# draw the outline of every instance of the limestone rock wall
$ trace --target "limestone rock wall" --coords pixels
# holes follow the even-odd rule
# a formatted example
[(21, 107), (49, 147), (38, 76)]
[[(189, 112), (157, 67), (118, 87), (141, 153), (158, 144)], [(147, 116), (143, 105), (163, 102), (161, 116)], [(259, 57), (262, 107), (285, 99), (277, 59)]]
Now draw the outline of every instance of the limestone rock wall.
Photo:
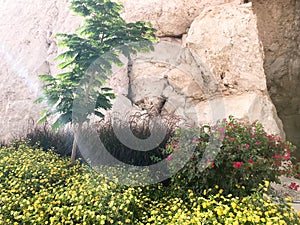
[(128, 74), (128, 70), (116, 74), (113, 79), (121, 80), (121, 77), (129, 77), (122, 85), (122, 93), (128, 96), (132, 103), (144, 109), (150, 109), (163, 114), (174, 113), (190, 121), (192, 120), (202, 123), (209, 121), (215, 121), (233, 115), (242, 119), (251, 121), (258, 120), (262, 121), (266, 129), (270, 132), (284, 136), (281, 122), (277, 115), (276, 110), (268, 95), (263, 65), (263, 50), (259, 40), (255, 17), (253, 13), (251, 4), (239, 4), (235, 2), (209, 6), (203, 9), (193, 21), (185, 38), (179, 42), (173, 39), (166, 42), (162, 41), (157, 45), (153, 53), (139, 55), (133, 63)]
[(300, 161), (300, 0), (281, 0), (277, 1), (265, 0), (257, 0), (253, 2), (253, 10), (257, 17), (257, 21), (260, 39), (262, 42), (264, 49), (265, 58), (264, 59), (264, 66), (269, 94), (277, 109), (279, 116), (283, 123), (287, 138), (298, 146), (298, 150), (295, 154)]
[(143, 0), (122, 0), (125, 7), (124, 14), (124, 18), (129, 22), (140, 20), (150, 21), (157, 30), (158, 30), (157, 35), (161, 37), (165, 36), (169, 37), (171, 36), (180, 37), (184, 34), (187, 33), (188, 29), (195, 18), (206, 8), (210, 6), (218, 5), (230, 2), (240, 3), (240, 0), (175, 0), (164, 0), (166, 1), (158, 0), (147, 1)]
[(13, 1), (1, 1), (0, 10), (1, 19), (0, 24), (1, 29), (0, 36), (0, 75), (1, 79), (0, 88), (0, 124), (1, 130), (0, 135), (0, 139), (7, 139), (26, 131), (27, 127), (32, 124), (32, 120), (36, 121), (40, 115), (41, 106), (32, 103), (41, 94), (40, 85), (38, 74), (56, 73), (57, 71), (53, 58), (57, 55), (57, 46), (54, 38), (54, 34), (62, 32), (71, 32), (79, 25), (81, 20), (77, 17), (72, 15), (68, 9), (68, 2), (64, 0), (53, 0), (49, 1), (31, 0), (17, 0)]
[[(117, 70), (109, 83), (118, 93), (127, 97), (127, 104), (160, 114), (174, 113), (194, 122), (205, 122), (231, 115), (248, 120), (260, 120), (270, 132), (284, 136), (281, 121), (269, 96), (267, 87), (265, 74), (267, 55), (261, 44), (261, 27), (256, 25), (259, 21), (259, 13), (255, 13), (251, 3), (243, 4), (244, 1), (232, 0), (216, 0), (212, 1), (200, 0), (153, 1), (123, 0), (124, 6), (123, 16), (128, 22), (142, 19), (153, 23), (154, 27), (158, 29), (157, 34), (160, 38), (160, 42), (155, 45), (155, 51), (148, 54), (140, 54), (124, 67)], [(32, 103), (40, 94), (40, 84), (37, 78), (37, 74), (58, 72), (53, 59), (58, 53), (57, 44), (52, 35), (59, 32), (72, 32), (81, 24), (81, 19), (73, 15), (68, 9), (68, 1), (59, 0), (17, 0), (15, 1), (5, 1), (0, 7), (0, 12), (3, 16), (0, 25), (3, 32), (0, 33), (0, 72), (1, 80), (0, 107), (1, 127), (0, 138), (10, 138), (13, 133), (19, 132), (28, 125), (28, 118), (36, 120), (39, 116), (40, 107)]]

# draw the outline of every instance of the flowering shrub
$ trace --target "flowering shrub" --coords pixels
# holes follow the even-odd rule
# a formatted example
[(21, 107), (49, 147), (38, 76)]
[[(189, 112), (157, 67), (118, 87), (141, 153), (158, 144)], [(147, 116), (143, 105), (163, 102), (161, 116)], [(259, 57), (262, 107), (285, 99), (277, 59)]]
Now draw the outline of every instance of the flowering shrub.
[(215, 185), (219, 185), (226, 193), (231, 193), (239, 195), (247, 194), (260, 183), (264, 180), (268, 180), (274, 182), (279, 182), (279, 175), (291, 175), (292, 165), (290, 161), (291, 153), (295, 147), (288, 142), (283, 141), (279, 136), (269, 134), (265, 132), (262, 125), (258, 122), (250, 124), (240, 122), (230, 116), (229, 121), (225, 119), (214, 126), (204, 126), (178, 130), (175, 136), (169, 143), (165, 151), (166, 159), (168, 165), (171, 171), (179, 166), (183, 157), (170, 157), (171, 153), (181, 152), (176, 155), (190, 154), (190, 159), (181, 171), (173, 177), (173, 182), (187, 188), (191, 188), (200, 192)]
[[(128, 224), (151, 224), (182, 224), (188, 225), (197, 224), (291, 224), (300, 224), (299, 217), (289, 204), (282, 201), (276, 203), (259, 191), (249, 196), (242, 198), (223, 195), (223, 190), (217, 187), (213, 190), (208, 190), (203, 193), (205, 197), (197, 197), (192, 190), (188, 190), (184, 198), (177, 196), (180, 187), (173, 189), (156, 185), (144, 187), (123, 187), (113, 182), (108, 181), (98, 174), (91, 171), (86, 167), (78, 163), (74, 165), (70, 164), (68, 159), (62, 158), (51, 152), (45, 152), (40, 149), (33, 149), (24, 144), (19, 144), (17, 149), (13, 147), (5, 147), (0, 149), (0, 224), (6, 225), (27, 224), (54, 224), (84, 224), (97, 224), (104, 225), (113, 224), (117, 225)], [(218, 193), (213, 196), (213, 192)]]

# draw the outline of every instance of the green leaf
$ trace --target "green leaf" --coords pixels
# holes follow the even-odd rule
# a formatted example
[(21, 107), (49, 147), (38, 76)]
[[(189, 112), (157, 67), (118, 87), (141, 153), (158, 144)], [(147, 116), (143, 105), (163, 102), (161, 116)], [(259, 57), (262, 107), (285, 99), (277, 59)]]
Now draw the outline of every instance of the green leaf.
[(44, 114), (38, 121), (39, 124), (41, 124), (45, 122), (47, 120), (48, 116), (47, 114)]
[(45, 100), (44, 97), (41, 97), (37, 99), (33, 102), (36, 104), (39, 104), (43, 102)]
[(39, 75), (39, 79), (43, 82), (51, 82), (56, 79), (51, 75), (49, 74), (45, 74), (43, 75)]
[(62, 125), (59, 120), (57, 120), (52, 124), (51, 128), (53, 128), (51, 129), (55, 131), (59, 129), (61, 126)]

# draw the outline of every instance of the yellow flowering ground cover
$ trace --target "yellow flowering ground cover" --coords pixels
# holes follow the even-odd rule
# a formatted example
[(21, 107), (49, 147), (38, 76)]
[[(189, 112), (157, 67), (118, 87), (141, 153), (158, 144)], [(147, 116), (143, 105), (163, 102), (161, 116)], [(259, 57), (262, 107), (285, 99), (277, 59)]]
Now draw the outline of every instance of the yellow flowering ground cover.
[(125, 187), (106, 180), (100, 175), (90, 170), (87, 166), (79, 164), (71, 165), (68, 159), (60, 157), (50, 151), (46, 152), (39, 149), (33, 149), (24, 143), (16, 147), (3, 147), (0, 151), (0, 224), (6, 225), (31, 224), (115, 224), (171, 224), (185, 225), (200, 224), (230, 224), (234, 225), (243, 224), (288, 224), (300, 224), (300, 219), (289, 203), (282, 201), (275, 203), (266, 195), (257, 191), (249, 196), (240, 198), (229, 195), (224, 196), (221, 189), (215, 188), (219, 193), (212, 195), (209, 191), (203, 196), (196, 196), (192, 191), (188, 191), (185, 195), (177, 194), (177, 190), (173, 190), (156, 185), (149, 187)]

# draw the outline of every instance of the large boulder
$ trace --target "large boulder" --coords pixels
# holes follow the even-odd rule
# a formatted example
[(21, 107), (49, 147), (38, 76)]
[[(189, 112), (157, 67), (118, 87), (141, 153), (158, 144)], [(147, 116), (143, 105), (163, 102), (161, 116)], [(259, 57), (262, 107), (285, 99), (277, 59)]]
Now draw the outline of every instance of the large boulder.
[(183, 34), (186, 33), (192, 22), (205, 8), (214, 5), (218, 5), (230, 2), (240, 3), (240, 0), (175, 0), (122, 0), (125, 7), (124, 14), (123, 14), (126, 21), (131, 22), (139, 20), (143, 20), (151, 22), (156, 29), (158, 30), (157, 35), (160, 36), (175, 36), (179, 37)]
[[(275, 105), (279, 115), (283, 122), (286, 135), (288, 140), (294, 143), (300, 150), (300, 62), (300, 1), (288, 0), (280, 0), (276, 1), (268, 0), (257, 0), (253, 2), (253, 10), (257, 17), (257, 24), (261, 41), (264, 48), (265, 59), (264, 60), (264, 67), (267, 79), (267, 84), (270, 96)], [(299, 150), (294, 154), (300, 162), (300, 151)]]
[(264, 55), (262, 46), (259, 37), (259, 33), (257, 27), (257, 18), (253, 13), (251, 4), (236, 5), (230, 4), (226, 4), (220, 6), (208, 7), (193, 21), (186, 40), (188, 46), (208, 67), (220, 86), (221, 91), (226, 100), (225, 102), (227, 114), (235, 115), (241, 118), (253, 120), (256, 119), (262, 121), (267, 130), (273, 133), (284, 135), (282, 124), (277, 115), (276, 110), (269, 98), (264, 70)]

